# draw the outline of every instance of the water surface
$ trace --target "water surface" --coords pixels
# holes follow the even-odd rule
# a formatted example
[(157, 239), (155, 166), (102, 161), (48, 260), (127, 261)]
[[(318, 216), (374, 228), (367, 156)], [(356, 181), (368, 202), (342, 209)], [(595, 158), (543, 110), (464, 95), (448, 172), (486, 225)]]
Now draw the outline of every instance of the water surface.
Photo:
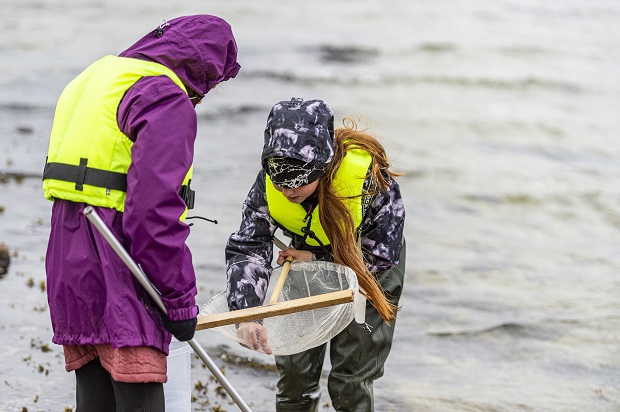
[[(3, 34), (0, 38), (0, 189), (0, 237), (13, 255), (8, 274), (0, 279), (0, 409), (56, 411), (74, 407), (74, 376), (64, 371), (61, 347), (53, 345), (45, 292), (44, 260), (51, 204), (43, 199), (40, 180), (55, 103), (64, 86), (91, 62), (107, 54), (117, 54), (165, 18), (194, 13), (217, 14), (231, 23), (239, 44), (240, 75), (209, 94), (198, 108), (199, 124), (193, 185), (198, 191), (196, 214), (218, 219), (219, 225), (197, 222), (190, 236), (202, 304), (225, 287), (224, 243), (239, 224), (241, 204), (258, 171), (264, 123), (273, 103), (293, 97), (322, 98), (332, 106), (338, 118), (363, 116), (388, 149), (396, 170), (406, 173), (399, 179), (407, 208), (408, 271), (393, 347), (382, 378), (374, 384), (377, 411), (620, 411), (620, 239), (620, 145), (620, 76), (620, 4), (607, 0), (451, 2), (321, 0), (309, 3), (269, 1), (160, 2), (107, 0), (4, 0), (0, 17)], [(277, 377), (270, 357), (251, 353), (207, 330), (196, 337), (255, 411), (272, 411)], [(217, 404), (236, 410), (226, 399), (217, 395), (207, 370), (194, 360), (194, 410), (208, 410)], [(331, 410), (325, 389), (323, 410)]]

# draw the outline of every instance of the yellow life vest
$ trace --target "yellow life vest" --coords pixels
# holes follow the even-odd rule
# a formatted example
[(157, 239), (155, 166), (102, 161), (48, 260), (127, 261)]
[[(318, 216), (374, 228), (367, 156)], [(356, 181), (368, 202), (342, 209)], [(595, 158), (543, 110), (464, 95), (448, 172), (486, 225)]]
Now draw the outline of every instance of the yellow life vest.
[[(339, 195), (343, 197), (343, 201), (348, 205), (353, 218), (356, 230), (362, 222), (363, 209), (361, 196), (365, 179), (372, 160), (371, 155), (360, 149), (350, 149), (346, 154), (333, 180), (334, 187)], [(304, 236), (302, 229), (307, 226), (306, 211), (302, 205), (290, 202), (284, 195), (275, 188), (268, 174), (266, 180), (266, 195), (270, 215), (280, 225), (289, 231), (300, 236)], [(329, 244), (330, 242), (320, 222), (319, 213), (319, 205), (311, 212), (312, 216), (310, 230), (316, 235), (323, 245)], [(317, 241), (308, 236), (306, 243), (312, 246), (320, 246)], [(345, 197), (356, 196), (350, 199)]]
[[(126, 57), (107, 56), (95, 62), (69, 83), (60, 96), (55, 113), (43, 180), (44, 196), (50, 200), (57, 198), (115, 209), (123, 213), (126, 194), (126, 175), (131, 162), (131, 148), (133, 143), (119, 128), (117, 122), (117, 109), (126, 91), (142, 77), (166, 75), (186, 93), (186, 89), (180, 78), (173, 71), (161, 64)], [(181, 194), (188, 204), (193, 192), (189, 188), (193, 167), (190, 168), (182, 183)], [(187, 208), (180, 219), (185, 217)]]

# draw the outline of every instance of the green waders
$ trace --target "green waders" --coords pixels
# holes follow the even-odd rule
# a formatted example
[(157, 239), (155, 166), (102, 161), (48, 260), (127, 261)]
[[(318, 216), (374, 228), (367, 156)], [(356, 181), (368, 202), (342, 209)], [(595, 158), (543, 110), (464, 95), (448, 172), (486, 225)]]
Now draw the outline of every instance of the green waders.
[[(330, 341), (330, 351), (331, 369), (328, 380), (328, 389), (334, 409), (338, 411), (374, 412), (373, 381), (383, 376), (383, 367), (391, 348), (395, 324), (387, 325), (373, 306), (367, 301), (366, 310), (366, 321), (372, 328), (371, 332), (366, 331), (354, 321)], [(324, 344), (300, 353), (288, 356), (276, 356), (275, 359), (280, 378), (277, 385), (276, 408), (278, 412), (290, 411), (305, 412), (317, 412), (321, 393), (320, 380), (327, 344)], [(403, 288), (406, 259), (406, 246), (403, 240), (399, 263), (396, 267), (379, 273), (378, 280), (394, 304), (397, 305)]]

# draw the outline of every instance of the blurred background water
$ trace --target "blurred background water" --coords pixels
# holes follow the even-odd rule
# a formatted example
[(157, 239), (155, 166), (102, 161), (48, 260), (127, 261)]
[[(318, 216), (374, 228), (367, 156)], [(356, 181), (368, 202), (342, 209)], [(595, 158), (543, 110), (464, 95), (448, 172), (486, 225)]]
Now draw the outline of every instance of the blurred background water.
[[(330, 104), (338, 117), (363, 116), (388, 149), (396, 170), (406, 173), (399, 179), (407, 208), (408, 271), (394, 343), (383, 377), (374, 384), (377, 411), (620, 411), (620, 145), (620, 3), (611, 0), (517, 1), (320, 0), (311, 2), (248, 1), (3, 0), (0, 17), (0, 239), (8, 248), (13, 262), (0, 282), (0, 410), (63, 410), (74, 406), (74, 376), (65, 372), (61, 348), (53, 345), (45, 292), (44, 260), (51, 204), (43, 199), (40, 180), (55, 103), (64, 86), (90, 63), (106, 54), (117, 54), (165, 19), (196, 13), (216, 14), (231, 23), (238, 42), (241, 73), (208, 95), (198, 108), (199, 124), (193, 185), (198, 195), (195, 214), (217, 219), (220, 224), (196, 223), (189, 240), (200, 284), (198, 300), (202, 304), (225, 287), (224, 243), (239, 224), (241, 204), (258, 171), (264, 124), (271, 105), (291, 97), (322, 98)], [(276, 378), (271, 357), (254, 354), (207, 330), (196, 336), (254, 411), (272, 411)], [(201, 396), (209, 374), (194, 359), (194, 410), (214, 410)], [(237, 409), (221, 396), (218, 400), (227, 411)], [(326, 389), (322, 410), (330, 410)]]

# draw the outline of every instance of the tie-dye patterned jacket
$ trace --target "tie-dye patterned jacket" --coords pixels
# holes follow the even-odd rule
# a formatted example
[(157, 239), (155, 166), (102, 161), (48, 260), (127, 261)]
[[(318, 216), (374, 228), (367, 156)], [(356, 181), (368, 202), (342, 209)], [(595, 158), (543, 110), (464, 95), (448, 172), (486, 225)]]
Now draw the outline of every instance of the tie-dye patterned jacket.
[[(266, 198), (265, 180), (265, 171), (261, 170), (243, 205), (242, 212), (242, 220), (239, 230), (231, 235), (226, 246), (227, 277), (228, 275), (227, 292), (229, 309), (234, 310), (261, 305), (264, 301), (272, 270), (273, 250), (273, 236), (278, 227), (274, 219), (270, 216)], [(403, 237), (405, 210), (398, 183), (392, 179), (392, 185), (386, 192), (377, 194), (370, 202), (364, 213), (364, 217), (360, 227), (363, 253), (369, 269), (373, 274), (388, 269), (398, 264)], [(334, 260), (330, 254), (314, 252), (314, 258), (320, 260)]]

